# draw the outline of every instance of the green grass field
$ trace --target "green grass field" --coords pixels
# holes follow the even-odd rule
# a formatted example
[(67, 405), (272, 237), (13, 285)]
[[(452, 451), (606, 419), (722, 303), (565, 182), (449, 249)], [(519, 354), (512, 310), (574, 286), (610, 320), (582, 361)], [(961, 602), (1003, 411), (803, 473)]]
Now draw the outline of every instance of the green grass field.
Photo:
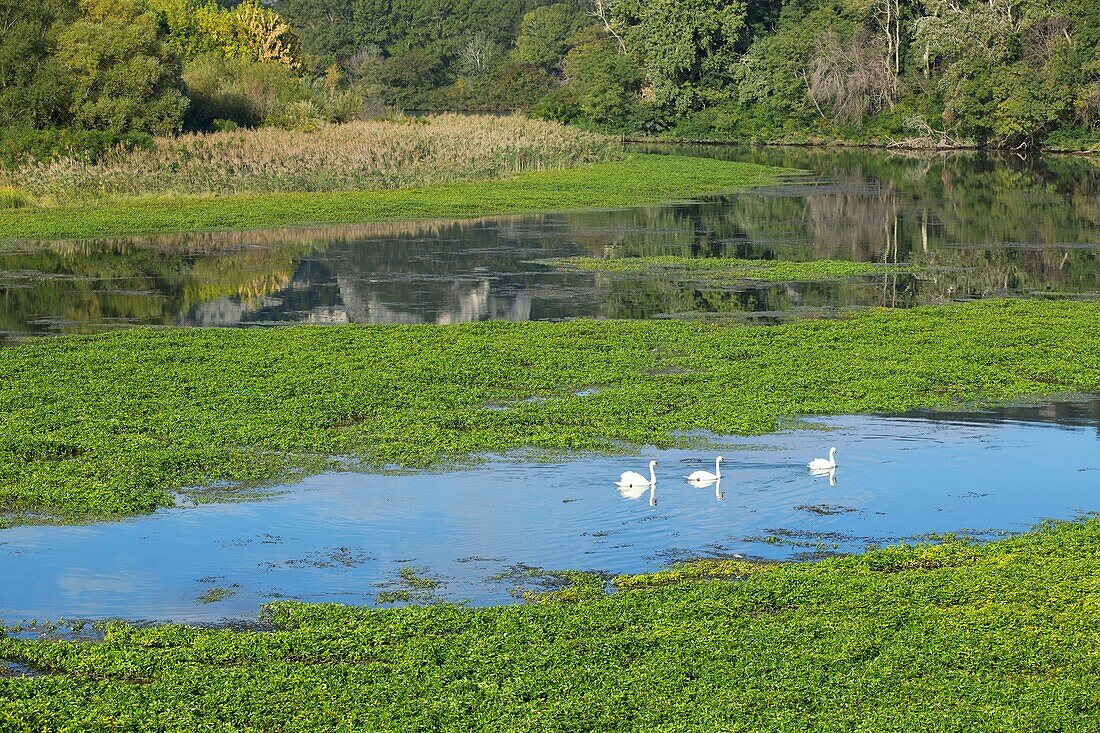
[(589, 593), (578, 602), (472, 609), (443, 606), (390, 610), (284, 603), (270, 609), (276, 631), (246, 633), (175, 626), (111, 626), (103, 643), (0, 640), (0, 658), (21, 662), (47, 674), (32, 678), (0, 678), (0, 729), (16, 731), (593, 731), (896, 732), (1093, 731), (1100, 706), (1100, 519), (1041, 528), (1017, 538), (980, 545), (957, 543), (880, 550), (856, 557), (731, 572), (731, 577), (692, 580), (693, 572), (669, 573), (651, 588), (634, 577), (629, 589), (607, 597)]
[(25, 238), (86, 238), (113, 235), (158, 234), (200, 230), (245, 229), (314, 224), (348, 223), (417, 218), (463, 218), (541, 211), (635, 206), (689, 198), (774, 182), (788, 170), (688, 156), (634, 155), (621, 160), (556, 171), (533, 173), (499, 180), (462, 182), (428, 187), (391, 190), (213, 196), (181, 196), (113, 201), (70, 207), (12, 209), (0, 216), (0, 239)]
[[(208, 483), (249, 484), (286, 480), (333, 465), (330, 456), (353, 456), (369, 467), (391, 464), (418, 467), (481, 454), (527, 448), (554, 452), (623, 450), (618, 444), (668, 446), (680, 431), (703, 429), (722, 434), (769, 433), (784, 416), (906, 410), (962, 402), (1100, 390), (1100, 303), (1065, 301), (989, 301), (944, 307), (868, 311), (837, 320), (808, 321), (767, 328), (660, 321), (580, 321), (421, 326), (296, 327), (264, 330), (169, 329), (51, 338), (0, 349), (0, 509), (6, 522), (135, 514), (171, 504), (171, 491)], [(574, 394), (595, 385), (596, 394)]]

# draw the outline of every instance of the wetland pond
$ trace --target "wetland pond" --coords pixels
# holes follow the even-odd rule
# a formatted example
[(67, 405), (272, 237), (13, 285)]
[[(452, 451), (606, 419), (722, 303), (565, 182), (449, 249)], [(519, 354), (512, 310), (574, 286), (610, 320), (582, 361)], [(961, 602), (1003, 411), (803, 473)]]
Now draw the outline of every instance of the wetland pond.
[[(614, 574), (652, 571), (684, 558), (742, 556), (772, 559), (811, 559), (943, 532), (964, 532), (982, 540), (1025, 530), (1044, 518), (1071, 518), (1100, 508), (1100, 399), (976, 412), (816, 418), (813, 425), (755, 438), (708, 437), (708, 449), (647, 450), (636, 456), (586, 456), (546, 462), (492, 461), (469, 468), (395, 475), (328, 473), (242, 501), (170, 509), (126, 521), (78, 526), (27, 526), (0, 531), (0, 616), (7, 625), (34, 619), (118, 617), (137, 620), (208, 622), (254, 619), (262, 603), (278, 599), (382, 605), (392, 602), (464, 601), (477, 605), (512, 602), (515, 588), (540, 584), (531, 568), (595, 570)], [(642, 469), (650, 457), (660, 460), (654, 506), (647, 491), (624, 497), (611, 483), (623, 470)], [(725, 456), (721, 487), (695, 488), (680, 478), (696, 468), (712, 468), (715, 453)], [(837, 445), (838, 465), (834, 477), (810, 475), (804, 463)]]
[[(640, 318), (679, 316), (773, 322), (794, 316), (827, 315), (843, 308), (880, 305), (897, 307), (994, 296), (1096, 295), (1100, 289), (1100, 166), (1080, 157), (1048, 157), (1029, 160), (975, 153), (904, 155), (880, 151), (718, 147), (664, 147), (659, 150), (771, 164), (813, 171), (793, 184), (752, 190), (703, 202), (628, 209), (511, 217), (469, 222), (398, 222), (342, 227), (211, 233), (114, 240), (0, 243), (0, 342), (38, 334), (92, 331), (138, 325), (221, 326), (297, 323), (451, 323), (490, 319)], [(893, 273), (828, 282), (743, 283), (671, 282), (661, 278), (559, 271), (531, 260), (568, 256), (629, 257), (657, 255), (792, 260), (830, 259), (913, 264), (922, 275)]]
[[(972, 413), (817, 418), (820, 429), (796, 428), (755, 439), (706, 436), (713, 448), (648, 450), (632, 456), (574, 456), (557, 461), (498, 460), (439, 472), (395, 474), (327, 473), (230, 503), (201, 503), (124, 521), (76, 526), (24, 526), (0, 531), (0, 620), (119, 617), (134, 620), (204, 622), (254, 619), (262, 603), (282, 598), (380, 605), (441, 600), (488, 604), (514, 601), (513, 591), (546, 581), (530, 568), (628, 573), (655, 570), (690, 557), (740, 555), (768, 559), (811, 559), (938, 532), (970, 531), (981, 539), (1024, 530), (1045, 518), (1069, 518), (1100, 509), (1100, 399)], [(306, 323), (451, 323), (493, 319), (702, 317), (766, 323), (866, 306), (900, 307), (983, 297), (1096, 297), (1100, 287), (1100, 167), (1081, 157), (1018, 159), (979, 154), (905, 155), (877, 151), (762, 148), (662, 149), (811, 170), (793, 183), (695, 203), (457, 222), (395, 223), (113, 240), (0, 243), (0, 340), (143, 325), (236, 326)], [(806, 261), (824, 259), (913, 264), (919, 275), (896, 273), (825, 282), (706, 284), (632, 275), (559, 271), (531, 260), (580, 255), (602, 257), (669, 255)], [(661, 460), (655, 500), (620, 496), (611, 483), (623, 470), (642, 470), (650, 457)], [(691, 487), (678, 478), (696, 468), (711, 469), (719, 451), (726, 459), (721, 489)], [(809, 475), (804, 465), (834, 444), (839, 450), (835, 481)]]

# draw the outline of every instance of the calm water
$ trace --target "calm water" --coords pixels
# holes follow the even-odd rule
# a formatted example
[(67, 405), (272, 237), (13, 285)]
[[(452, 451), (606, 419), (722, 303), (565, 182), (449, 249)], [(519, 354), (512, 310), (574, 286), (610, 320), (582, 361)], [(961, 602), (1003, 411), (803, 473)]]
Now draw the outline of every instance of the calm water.
[[(854, 306), (909, 306), (918, 303), (1004, 295), (1097, 294), (1100, 290), (1100, 168), (1087, 161), (1068, 157), (1025, 160), (977, 154), (905, 155), (879, 151), (727, 148), (694, 148), (673, 150), (806, 169), (816, 174), (793, 185), (752, 191), (706, 203), (454, 223), (383, 224), (352, 227), (202, 234), (160, 238), (0, 245), (0, 339), (151, 324), (188, 326), (291, 323), (461, 322), (487, 319), (644, 318), (664, 315), (772, 321), (796, 315), (819, 315)], [(805, 260), (821, 258), (917, 263), (935, 273), (928, 280), (893, 274), (836, 283), (787, 283), (768, 286), (715, 287), (589, 274), (564, 274), (529, 262), (533, 259), (582, 254), (596, 256), (680, 255)]]
[[(414, 602), (466, 599), (475, 604), (509, 602), (520, 565), (633, 573), (657, 568), (679, 558), (737, 554), (774, 558), (801, 558), (853, 551), (930, 532), (971, 531), (983, 537), (1025, 529), (1042, 518), (1065, 518), (1100, 509), (1100, 400), (981, 413), (838, 417), (819, 421), (832, 430), (801, 430), (750, 439), (722, 439), (726, 475), (719, 489), (690, 487), (679, 477), (699, 467), (712, 468), (714, 451), (650, 450), (637, 457), (589, 457), (551, 463), (494, 462), (471, 470), (403, 475), (324, 474), (262, 500), (175, 509), (128, 521), (75, 527), (24, 527), (0, 531), (0, 618), (9, 624), (29, 619), (124, 617), (132, 619), (198, 621), (254, 618), (262, 602), (283, 598), (375, 605), (388, 599), (378, 594), (409, 589), (400, 572), (437, 580), (436, 590), (412, 590)], [(646, 491), (636, 498), (624, 497), (610, 483), (622, 470), (641, 470), (651, 455), (661, 461), (653, 506)], [(834, 486), (827, 476), (810, 476), (804, 465), (832, 445), (839, 449)]]
[[(469, 470), (397, 475), (323, 474), (259, 500), (187, 507), (123, 522), (74, 527), (21, 527), (0, 532), (0, 620), (113, 617), (190, 621), (254, 618), (261, 604), (281, 598), (368, 604), (467, 600), (475, 604), (508, 602), (515, 585), (539, 584), (524, 568), (641, 572), (699, 555), (808, 559), (936, 532), (969, 530), (982, 537), (1026, 529), (1038, 520), (1100, 510), (1100, 400), (984, 413), (823, 419), (831, 431), (799, 430), (755, 439), (721, 439), (727, 475), (719, 489), (691, 487), (677, 478), (697, 468), (712, 469), (714, 451), (655, 450), (636, 457), (577, 457), (553, 463), (492, 462)], [(114, 240), (0, 244), (0, 339), (145, 325), (217, 326), (298, 323), (451, 323), (490, 319), (698, 317), (768, 322), (870, 305), (900, 306), (986, 297), (1100, 297), (1100, 168), (1079, 158), (1016, 159), (974, 154), (924, 155), (792, 149), (696, 148), (677, 151), (811, 170), (795, 183), (692, 204), (462, 222), (406, 223)], [(885, 275), (838, 282), (715, 287), (553, 270), (530, 260), (573, 255), (625, 257), (656, 254), (802, 260), (823, 258), (915, 263), (930, 276)], [(653, 506), (648, 492), (625, 498), (610, 483), (624, 469), (642, 470), (651, 455), (662, 462)], [(805, 463), (832, 446), (840, 448), (835, 479), (807, 474)]]

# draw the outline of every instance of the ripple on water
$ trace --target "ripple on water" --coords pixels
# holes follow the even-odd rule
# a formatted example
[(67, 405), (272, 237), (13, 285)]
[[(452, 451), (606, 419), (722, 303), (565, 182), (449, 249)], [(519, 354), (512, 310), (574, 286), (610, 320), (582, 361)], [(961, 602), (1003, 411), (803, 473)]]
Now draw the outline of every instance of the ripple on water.
[[(1025, 529), (1044, 518), (1068, 518), (1097, 509), (1096, 478), (1100, 465), (1100, 400), (1019, 407), (990, 412), (822, 418), (818, 429), (802, 429), (750, 439), (707, 436), (708, 449), (647, 450), (636, 456), (587, 456), (555, 461), (500, 461), (444, 472), (391, 474), (332, 473), (314, 476), (262, 499), (194, 506), (124, 521), (83, 526), (17, 527), (0, 531), (0, 617), (10, 623), (31, 618), (121, 618), (199, 622), (255, 618), (262, 603), (281, 598), (370, 604), (434, 586), (420, 596), (485, 604), (514, 601), (506, 584), (492, 579), (511, 568), (588, 569), (609, 573), (641, 573), (687, 557), (744, 555), (776, 559), (813, 559), (931, 533), (969, 531), (982, 538)], [(623, 498), (610, 482), (624, 470), (641, 470), (650, 456), (660, 460), (655, 506), (645, 491), (636, 499)], [(721, 487), (692, 487), (679, 478), (696, 467), (709, 467), (718, 452), (725, 457)], [(832, 445), (839, 447), (834, 481), (807, 473), (805, 463)]]

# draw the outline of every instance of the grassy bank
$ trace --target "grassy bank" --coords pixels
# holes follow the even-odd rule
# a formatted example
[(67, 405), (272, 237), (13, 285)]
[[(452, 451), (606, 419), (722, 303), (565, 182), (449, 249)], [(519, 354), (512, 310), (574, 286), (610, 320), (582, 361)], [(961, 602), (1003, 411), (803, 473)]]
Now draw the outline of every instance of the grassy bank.
[(616, 595), (570, 604), (556, 603), (468, 610), (445, 606), (382, 611), (327, 605), (280, 604), (273, 609), (274, 632), (250, 633), (169, 626), (141, 629), (115, 625), (102, 643), (0, 640), (0, 656), (49, 673), (37, 678), (0, 678), (0, 723), (13, 730), (171, 730), (800, 731), (1088, 731), (1100, 706), (1100, 664), (1096, 652), (1100, 613), (1100, 519), (1084, 523), (1052, 526), (998, 543), (895, 548), (817, 563), (776, 565), (738, 581), (682, 579), (693, 573), (666, 574), (654, 587), (635, 577)]
[(391, 189), (424, 186), (463, 180), (488, 180), (536, 171), (561, 169), (622, 158), (622, 148), (615, 139), (555, 123), (516, 116), (438, 115), (419, 118), (384, 119), (323, 126), (312, 133), (268, 127), (157, 138), (152, 148), (115, 148), (91, 162), (71, 157), (0, 171), (0, 177), (46, 205), (71, 205), (146, 196), (223, 195), (255, 193)]
[(221, 196), (185, 196), (146, 198), (50, 208), (24, 208), (7, 211), (0, 218), (0, 238), (85, 238), (111, 235), (152, 234), (215, 229), (242, 229), (326, 223), (353, 223), (394, 219), (431, 218), (464, 218), (502, 214), (589, 208), (634, 206), (695, 197), (743, 187), (773, 183), (783, 170), (768, 167), (689, 157), (634, 155), (620, 160), (567, 169), (529, 173), (498, 180), (454, 182), (417, 188), (371, 191), (300, 192)]
[[(369, 465), (421, 466), (452, 457), (522, 448), (612, 450), (617, 443), (670, 445), (677, 430), (704, 429), (726, 434), (771, 432), (783, 415), (907, 410), (975, 399), (996, 400), (1064, 392), (1100, 392), (1100, 304), (1083, 302), (996, 301), (901, 311), (869, 311), (840, 320), (801, 322), (767, 329), (668, 322), (483, 323), (460, 326), (298, 327), (268, 330), (144, 330), (42, 340), (0, 350), (0, 508), (11, 522), (30, 512), (71, 518), (139, 513), (171, 503), (170, 490), (200, 484), (266, 482), (329, 466), (328, 455), (354, 456)], [(589, 386), (602, 387), (594, 394), (573, 394)]]
[(656, 277), (677, 280), (703, 280), (713, 285), (742, 281), (797, 281), (842, 279), (857, 276), (890, 273), (910, 273), (914, 271), (911, 266), (840, 260), (819, 260), (802, 262), (781, 260), (751, 260), (732, 258), (666, 256), (616, 258), (578, 257), (541, 259), (536, 262), (558, 269)]

